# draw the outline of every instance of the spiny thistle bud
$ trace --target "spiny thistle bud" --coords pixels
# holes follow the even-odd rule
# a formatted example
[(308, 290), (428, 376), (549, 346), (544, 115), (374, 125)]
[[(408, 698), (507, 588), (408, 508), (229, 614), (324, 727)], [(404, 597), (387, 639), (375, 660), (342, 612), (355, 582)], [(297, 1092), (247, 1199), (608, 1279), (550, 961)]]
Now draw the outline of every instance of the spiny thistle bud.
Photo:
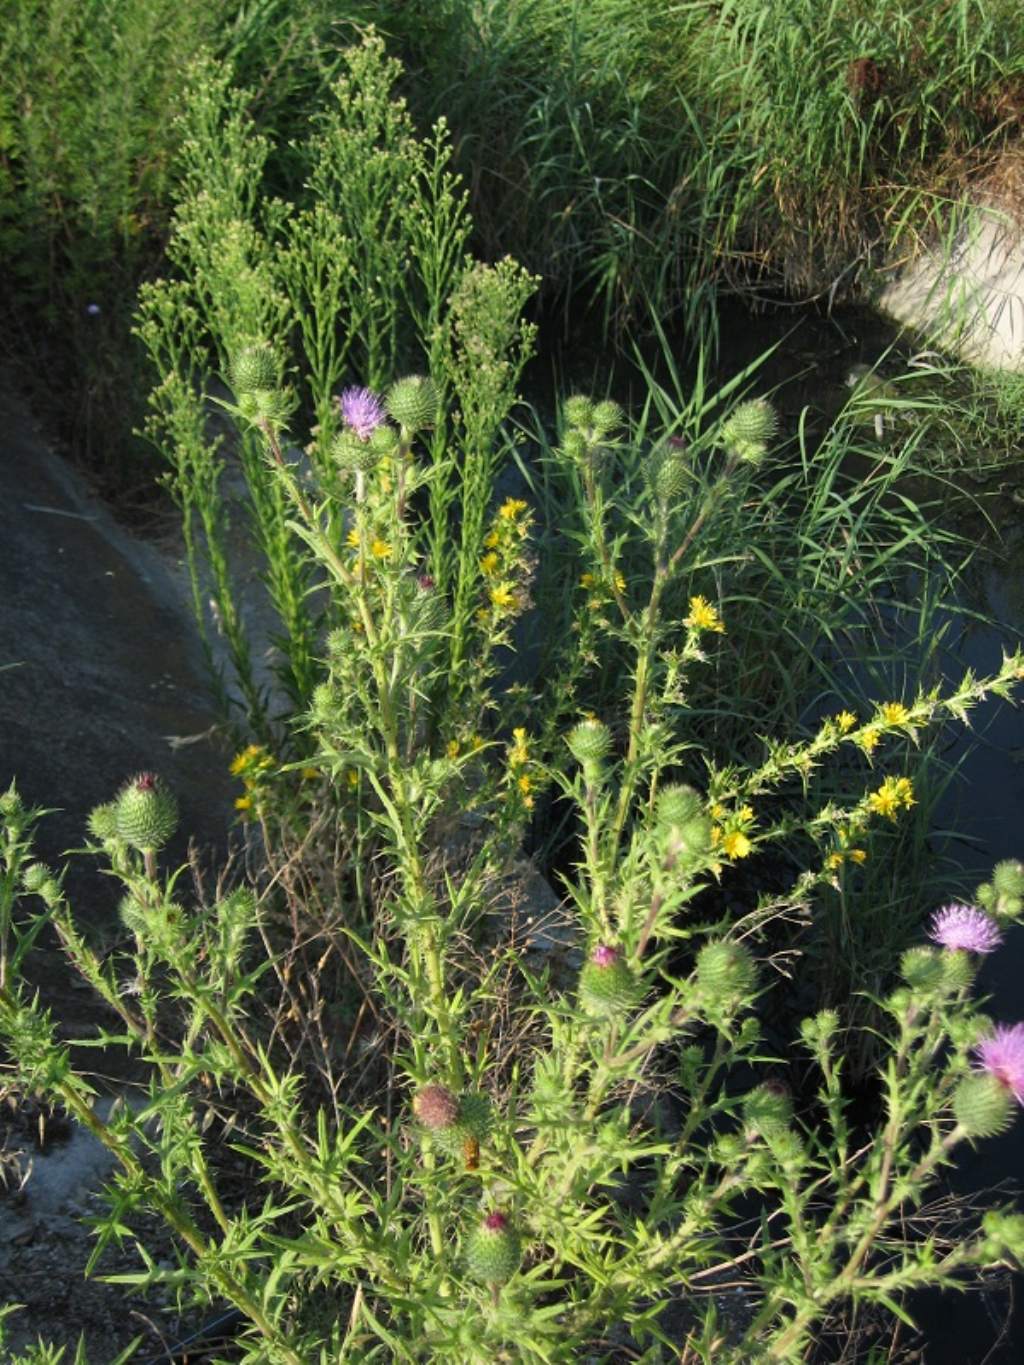
[(229, 367), (231, 384), (235, 394), (239, 396), (261, 390), (274, 390), (278, 383), (278, 365), (273, 349), (268, 343), (260, 342), (243, 348), (232, 356)]
[(382, 424), (375, 429), (369, 439), (369, 446), (376, 454), (379, 459), (391, 457), (397, 452), (399, 445), (399, 435), (395, 428), (388, 424)]
[(465, 1248), (465, 1262), (467, 1270), (474, 1279), (489, 1284), (500, 1284), (511, 1278), (519, 1267), (522, 1255), (520, 1239), (505, 1215), (499, 1212), (492, 1212), (469, 1234)]
[(20, 815), (23, 810), (23, 802), (13, 783), (5, 792), (0, 793), (0, 817), (11, 819)]
[(59, 881), (52, 876), (43, 880), (42, 884), (38, 888), (37, 893), (48, 908), (52, 908), (58, 904), (62, 896), (62, 890)]
[(562, 451), (569, 458), (580, 463), (586, 459), (590, 451), (590, 444), (585, 436), (580, 430), (570, 429), (564, 434), (562, 442)]
[(982, 1221), (982, 1247), (985, 1257), (990, 1260), (1010, 1260), (1019, 1265), (1024, 1261), (1024, 1214), (994, 1210), (985, 1214)]
[(413, 1098), (412, 1107), (414, 1114), (423, 1127), (431, 1131), (450, 1128), (456, 1124), (459, 1114), (459, 1102), (455, 1095), (445, 1086), (437, 1084), (429, 1084), (420, 1089)]
[(89, 833), (95, 838), (103, 842), (118, 838), (117, 813), (117, 807), (115, 802), (107, 802), (93, 808), (88, 817), (87, 826)]
[(465, 1140), (471, 1139), (478, 1143), (485, 1143), (490, 1133), (493, 1120), (492, 1106), (489, 1097), (479, 1092), (465, 1092), (457, 1098), (457, 1109), (454, 1121), (431, 1129), (432, 1135), (444, 1150), (455, 1156), (461, 1154)]
[(120, 920), (125, 929), (141, 940), (145, 935), (149, 924), (148, 915), (148, 909), (140, 899), (131, 892), (127, 892), (120, 900), (118, 910)]
[(380, 461), (381, 455), (369, 439), (363, 441), (354, 430), (346, 428), (335, 437), (330, 448), (332, 459), (344, 470), (365, 473), (372, 471)]
[(287, 395), (280, 390), (260, 388), (240, 394), (238, 400), (238, 410), (244, 419), (255, 426), (269, 425), (274, 428), (281, 425), (287, 420), (289, 409), (289, 401)]
[(698, 985), (714, 999), (746, 996), (754, 990), (757, 977), (756, 965), (749, 951), (740, 943), (726, 940), (704, 944), (697, 957), (696, 970)]
[(970, 988), (974, 982), (975, 966), (969, 953), (963, 950), (944, 951), (940, 956), (943, 972), (942, 988), (946, 993), (953, 994)]
[(577, 724), (566, 737), (566, 743), (572, 755), (581, 766), (588, 785), (595, 785), (600, 778), (602, 765), (611, 749), (611, 733), (608, 727), (597, 718), (590, 717)]
[(800, 1022), (800, 1031), (804, 1042), (810, 1047), (816, 1049), (828, 1047), (840, 1027), (840, 1019), (837, 1011), (833, 1009), (824, 1009), (812, 1018), (807, 1018)]
[(579, 979), (579, 998), (582, 1006), (589, 1014), (611, 1018), (628, 1011), (636, 1005), (639, 994), (639, 983), (617, 948), (600, 944), (593, 951), (581, 971)]
[(996, 914), (1012, 918), (1019, 916), (1024, 905), (1024, 864), (1015, 860), (1004, 860), (995, 865), (992, 876), (993, 903), (991, 907)]
[(622, 410), (618, 404), (611, 400), (604, 400), (594, 406), (592, 416), (592, 426), (596, 436), (600, 439), (607, 436), (621, 425), (623, 420)]
[(661, 789), (655, 805), (655, 828), (665, 843), (667, 852), (684, 870), (707, 855), (711, 846), (711, 819), (706, 815), (700, 795), (692, 788), (683, 784), (671, 784)]
[(914, 947), (905, 951), (901, 957), (900, 972), (902, 979), (913, 992), (929, 993), (940, 989), (944, 982), (944, 970), (941, 954), (928, 947)]
[(178, 822), (177, 802), (160, 778), (152, 773), (141, 773), (125, 785), (115, 803), (118, 836), (131, 846), (142, 852), (156, 851), (163, 847), (175, 832)]
[(22, 886), (26, 893), (33, 894), (39, 894), (46, 883), (53, 878), (50, 868), (45, 864), (40, 862), (29, 865), (22, 874)]
[(592, 427), (594, 423), (595, 408), (591, 399), (582, 395), (573, 395), (566, 400), (563, 406), (563, 419), (567, 428), (578, 431), (583, 431)]
[(766, 1082), (747, 1094), (743, 1101), (742, 1112), (743, 1123), (748, 1130), (766, 1138), (773, 1137), (788, 1128), (792, 1121), (793, 1113), (790, 1096), (784, 1087), (774, 1082)]
[(691, 477), (690, 463), (685, 451), (685, 443), (671, 442), (654, 450), (647, 461), (644, 470), (645, 479), (650, 490), (658, 501), (667, 505), (676, 501), (685, 488)]
[(778, 422), (776, 412), (767, 400), (755, 399), (740, 404), (730, 415), (722, 427), (721, 438), (726, 449), (741, 460), (755, 463), (763, 456), (769, 443), (776, 433)]
[(396, 382), (389, 391), (385, 400), (385, 406), (388, 413), (396, 423), (413, 433), (434, 427), (438, 418), (439, 402), (436, 386), (430, 378), (422, 376), (410, 376)]
[(953, 1098), (954, 1115), (958, 1123), (971, 1138), (985, 1138), (997, 1136), (1006, 1130), (1012, 1123), (1014, 1114), (1014, 1102), (1012, 1094), (996, 1077), (986, 1072), (965, 1076), (958, 1085)]

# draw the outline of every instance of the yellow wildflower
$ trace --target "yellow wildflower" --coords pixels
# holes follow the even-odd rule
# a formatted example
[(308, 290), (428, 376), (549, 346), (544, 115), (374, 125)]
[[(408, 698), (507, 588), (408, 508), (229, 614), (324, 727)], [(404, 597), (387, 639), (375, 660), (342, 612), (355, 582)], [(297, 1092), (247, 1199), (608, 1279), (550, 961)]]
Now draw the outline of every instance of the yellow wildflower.
[(724, 854), (731, 858), (740, 859), (748, 856), (752, 850), (752, 843), (742, 831), (732, 831), (724, 836), (721, 841), (721, 847)]
[(360, 544), (360, 536), (359, 531), (353, 528), (348, 533), (346, 539), (348, 545), (352, 548), (358, 548)]
[(720, 803), (717, 802), (712, 806), (711, 811), (712, 817), (717, 820), (721, 820), (724, 819), (727, 813), (726, 808)]
[(702, 595), (689, 598), (689, 615), (683, 619), (683, 624), (696, 630), (709, 630), (724, 633), (725, 627), (718, 614), (717, 610)]
[(303, 779), (310, 780), (316, 780), (319, 776), (319, 770), (308, 765), (301, 770), (301, 775)]
[(586, 589), (589, 589), (593, 587), (595, 582), (594, 575), (588, 572), (586, 572), (581, 575), (580, 582), (580, 586)]
[(621, 572), (616, 571), (614, 578), (615, 586), (619, 593), (624, 593), (626, 588), (626, 581)]
[(493, 576), (497, 570), (499, 563), (498, 553), (490, 551), (480, 559), (479, 564), (480, 571), (486, 576)]
[(845, 710), (837, 714), (835, 718), (835, 724), (843, 735), (855, 727), (857, 722), (856, 717), (852, 712)]
[(447, 742), (446, 751), (448, 759), (455, 759), (458, 755), (460, 751), (460, 745), (458, 739), (453, 739)]
[(355, 770), (348, 770), (346, 777), (347, 785), (351, 788), (355, 788), (358, 784), (359, 779), (358, 774)]
[(481, 735), (474, 733), (471, 738), (470, 742), (473, 750), (476, 751), (484, 747), (485, 741)]
[(532, 810), (534, 806), (534, 798), (531, 796), (526, 796), (523, 801), (524, 807), (529, 810)]
[(743, 805), (738, 812), (738, 818), (740, 821), (747, 822), (753, 821), (754, 817), (754, 809), (749, 805)]
[(859, 736), (856, 741), (866, 754), (870, 754), (878, 744), (879, 738), (877, 732), (869, 730)]
[(505, 582), (491, 589), (490, 594), (490, 602), (501, 611), (508, 610), (515, 605), (515, 596), (510, 586)]
[(878, 790), (868, 795), (868, 805), (873, 812), (894, 820), (897, 812), (902, 807), (909, 809), (915, 802), (911, 780), (905, 777), (886, 777)]
[(866, 851), (860, 848), (853, 848), (848, 851), (848, 857), (854, 862), (858, 864), (862, 864), (866, 861), (867, 857)]
[(521, 766), (529, 761), (529, 753), (527, 735), (524, 727), (514, 727), (513, 732), (513, 743), (508, 752), (509, 761), (514, 766)]
[(524, 774), (518, 778), (518, 785), (519, 789), (523, 795), (527, 795), (530, 791), (532, 787), (532, 783), (531, 779), (528, 775)]
[(236, 776), (250, 768), (265, 752), (262, 745), (251, 744), (236, 756), (230, 765), (230, 773)]
[(385, 560), (391, 557), (392, 553), (392, 548), (389, 543), (379, 537), (375, 537), (372, 542), (370, 548), (371, 555), (376, 558)]
[(894, 726), (904, 724), (908, 721), (910, 712), (902, 703), (894, 702), (887, 702), (880, 707), (881, 720), (888, 725)]
[(236, 810), (245, 811), (252, 807), (252, 800), (250, 796), (246, 795), (235, 799), (234, 804)]
[(493, 530), (484, 538), (484, 546), (488, 549), (494, 549), (499, 543), (499, 536), (497, 531)]
[(722, 828), (718, 825), (712, 825), (710, 833), (710, 841), (712, 847), (716, 847), (720, 844), (722, 837)]
[(519, 514), (527, 509), (528, 504), (524, 500), (508, 498), (501, 506), (498, 513), (499, 517), (505, 520), (514, 520)]
[(840, 852), (832, 852), (826, 859), (826, 866), (830, 869), (834, 870), (839, 868), (844, 862), (844, 854)]

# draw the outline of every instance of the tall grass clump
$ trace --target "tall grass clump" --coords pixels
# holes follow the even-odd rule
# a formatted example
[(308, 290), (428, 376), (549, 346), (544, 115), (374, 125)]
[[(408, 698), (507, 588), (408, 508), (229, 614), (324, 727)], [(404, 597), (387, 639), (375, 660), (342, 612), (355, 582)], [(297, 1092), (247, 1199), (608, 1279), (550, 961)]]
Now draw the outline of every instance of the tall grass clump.
[(676, 308), (690, 321), (713, 318), (716, 287), (841, 295), (869, 279), (894, 246), (908, 247), (930, 232), (946, 233), (953, 204), (969, 181), (988, 174), (1020, 136), (1024, 83), (1018, 7), (1010, 0), (936, 5), (924, 0), (767, 0), (702, 0), (681, 6), (668, 0), (537, 0), (521, 5), (480, 5), (453, 0), (424, 23), (408, 6), (362, 6), (395, 41), (409, 62), (416, 108), (448, 114), (476, 219), (490, 250), (510, 251), (566, 296), (594, 299), (609, 326), (643, 315), (648, 304), (663, 317)]
[[(205, 601), (212, 594), (227, 648), (217, 686), (239, 743), (240, 810), (263, 839), (263, 863), (194, 897), (164, 858), (178, 819), (175, 797), (157, 772), (138, 772), (90, 815), (85, 850), (118, 889), (120, 937), (101, 951), (80, 928), (61, 873), (32, 854), (38, 820), (12, 784), (0, 798), (0, 1032), (13, 1060), (9, 1086), (64, 1107), (115, 1156), (90, 1272), (113, 1241), (135, 1240), (141, 1266), (123, 1282), (170, 1291), (177, 1312), (230, 1304), (241, 1317), (237, 1358), (297, 1365), (342, 1360), (565, 1362), (624, 1353), (649, 1361), (799, 1361), (850, 1308), (872, 1326), (907, 1320), (906, 1295), (923, 1286), (964, 1287), (983, 1268), (1021, 1263), (1024, 1216), (992, 1200), (981, 1216), (931, 1201), (960, 1150), (1006, 1130), (1024, 1093), (1024, 1024), (985, 1019), (973, 995), (975, 969), (1024, 915), (1024, 867), (1002, 862), (966, 905), (945, 904), (879, 977), (869, 1025), (849, 997), (805, 1010), (811, 946), (839, 885), (852, 885), (922, 801), (905, 753), (991, 695), (1012, 699), (1024, 677), (1024, 654), (1010, 651), (992, 676), (835, 695), (846, 638), (870, 640), (871, 602), (901, 583), (890, 563), (907, 550), (926, 568), (935, 554), (919, 510), (898, 492), (904, 447), (851, 478), (857, 428), (841, 424), (820, 449), (784, 437), (773, 404), (734, 385), (675, 397), (654, 385), (638, 418), (600, 395), (572, 394), (560, 406), (557, 434), (528, 460), (509, 424), (535, 334), (521, 316), (536, 281), (511, 259), (485, 266), (465, 254), (471, 226), (443, 124), (419, 138), (394, 88), (399, 69), (374, 36), (348, 52), (330, 105), (296, 149), (307, 189), (291, 203), (263, 193), (266, 147), (224, 69), (207, 60), (192, 74), (169, 278), (146, 288), (137, 327), (158, 372), (148, 432), (169, 464), (212, 665), (219, 662)], [(108, 1013), (101, 1044), (124, 1050), (148, 1078), (141, 1104), (97, 1112), (92, 1083), (24, 975), (39, 936), (55, 937)], [(259, 675), (222, 538), (221, 478), (229, 460), (243, 472), (278, 629), (274, 674)], [(528, 898), (521, 849), (559, 822), (561, 904), (543, 916)], [(877, 1103), (855, 1120), (848, 1062), (870, 1029)], [(171, 1265), (148, 1251), (141, 1214), (158, 1215), (176, 1241)], [(722, 1317), (722, 1280), (747, 1289), (742, 1320)], [(800, 552), (782, 563), (786, 524)]]

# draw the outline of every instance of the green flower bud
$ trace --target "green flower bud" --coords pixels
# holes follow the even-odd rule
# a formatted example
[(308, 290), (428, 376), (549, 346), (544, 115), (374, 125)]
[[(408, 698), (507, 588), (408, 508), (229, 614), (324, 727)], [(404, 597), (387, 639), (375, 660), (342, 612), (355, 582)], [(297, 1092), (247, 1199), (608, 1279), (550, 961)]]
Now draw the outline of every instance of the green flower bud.
[(654, 818), (655, 828), (664, 844), (664, 850), (684, 871), (707, 856), (711, 847), (711, 821), (704, 811), (702, 799), (695, 790), (683, 784), (672, 784), (662, 789), (656, 801)]
[(827, 1047), (840, 1028), (840, 1021), (838, 1012), (832, 1009), (821, 1010), (815, 1017), (804, 1019), (800, 1025), (801, 1036), (808, 1047), (816, 1050), (821, 1047)]
[(578, 462), (585, 461), (590, 451), (590, 444), (582, 432), (571, 428), (565, 434), (562, 441), (562, 451), (568, 458)]
[(940, 989), (944, 985), (945, 971), (941, 953), (929, 947), (914, 947), (905, 951), (901, 957), (900, 972), (903, 980), (912, 991), (927, 994)]
[(975, 977), (975, 966), (970, 954), (963, 950), (946, 950), (940, 954), (942, 969), (942, 986), (945, 993), (952, 994), (971, 988)]
[(568, 398), (563, 405), (563, 420), (566, 427), (578, 431), (590, 429), (594, 423), (594, 406), (592, 400), (582, 395), (575, 395)]
[(582, 1008), (591, 1015), (610, 1018), (624, 1014), (637, 1005), (640, 991), (639, 983), (618, 949), (604, 945), (598, 945), (582, 968), (579, 979), (579, 998)]
[(597, 772), (610, 751), (612, 740), (609, 727), (596, 718), (590, 717), (577, 724), (566, 737), (566, 743), (573, 757), (585, 770)]
[(177, 803), (173, 795), (157, 775), (150, 773), (141, 773), (123, 788), (116, 801), (117, 834), (126, 843), (142, 852), (153, 852), (162, 848), (173, 835), (178, 825)]
[(352, 429), (344, 428), (334, 439), (331, 445), (330, 452), (336, 464), (344, 470), (365, 473), (372, 471), (380, 461), (381, 454), (370, 441), (364, 441)]
[(399, 435), (394, 427), (386, 423), (382, 423), (371, 433), (368, 444), (379, 460), (393, 456), (399, 448)]
[(439, 400), (435, 385), (430, 378), (422, 376), (410, 376), (396, 382), (391, 388), (385, 399), (386, 410), (395, 422), (413, 433), (434, 427), (438, 418)]
[(433, 1132), (439, 1130), (453, 1127), (458, 1121), (460, 1108), (458, 1099), (447, 1087), (437, 1084), (430, 1084), (420, 1089), (413, 1098), (412, 1107), (414, 1114), (423, 1127)]
[(27, 894), (39, 894), (46, 883), (52, 879), (51, 869), (43, 862), (30, 864), (22, 873), (22, 887)]
[(145, 937), (149, 926), (148, 907), (135, 895), (131, 892), (127, 892), (120, 900), (118, 908), (119, 918), (125, 929), (141, 940)]
[(459, 1155), (467, 1138), (480, 1143), (485, 1142), (490, 1134), (493, 1122), (493, 1112), (490, 1100), (486, 1095), (479, 1092), (467, 1092), (458, 1097), (456, 1118), (451, 1124), (440, 1126), (432, 1130), (433, 1135), (443, 1148), (453, 1155)]
[(991, 885), (993, 893), (992, 910), (998, 915), (1015, 920), (1024, 908), (1024, 864), (1016, 860), (1003, 860), (997, 864), (993, 870)]
[(522, 1256), (520, 1239), (509, 1223), (505, 1215), (499, 1212), (492, 1212), (486, 1216), (481, 1224), (472, 1230), (467, 1239), (464, 1254), (466, 1268), (472, 1278), (487, 1284), (500, 1284), (511, 1278), (519, 1267)]
[(0, 818), (11, 819), (20, 815), (23, 810), (23, 804), (13, 782), (5, 792), (0, 793)]
[(661, 502), (667, 505), (674, 503), (685, 489), (691, 477), (691, 466), (683, 441), (673, 438), (666, 444), (658, 447), (651, 453), (644, 467), (645, 480), (652, 494)]
[(1024, 1263), (1024, 1213), (993, 1210), (985, 1214), (982, 1221), (982, 1250), (985, 1258), (991, 1261), (1008, 1260), (1018, 1265)]
[(232, 358), (229, 367), (231, 384), (236, 396), (252, 393), (258, 390), (272, 390), (278, 387), (279, 373), (277, 360), (272, 347), (267, 343), (261, 342), (241, 348)]
[(45, 879), (39, 887), (37, 893), (48, 908), (52, 908), (58, 904), (62, 897), (62, 890), (59, 882), (56, 878), (50, 877)]
[(780, 1085), (767, 1081), (747, 1094), (743, 1101), (742, 1114), (744, 1127), (765, 1138), (772, 1137), (789, 1128), (793, 1115), (792, 1104), (787, 1091)]
[(592, 416), (592, 426), (599, 439), (605, 437), (620, 426), (623, 420), (622, 410), (618, 404), (611, 400), (604, 400), (594, 406)]
[(733, 941), (724, 940), (705, 944), (698, 954), (696, 965), (697, 983), (714, 1000), (745, 997), (752, 993), (756, 985), (757, 973), (756, 965), (750, 953), (742, 944)]
[(260, 388), (245, 392), (238, 396), (238, 409), (244, 419), (253, 425), (260, 426), (267, 424), (273, 427), (282, 426), (288, 415), (288, 399), (280, 390)]
[(1011, 1092), (994, 1076), (985, 1071), (965, 1076), (959, 1083), (953, 1097), (953, 1107), (955, 1118), (971, 1138), (986, 1138), (996, 1136), (1007, 1130), (1013, 1121), (1014, 1100)]
[(755, 399), (740, 404), (729, 416), (722, 427), (721, 438), (726, 449), (741, 459), (759, 458), (775, 435), (778, 427), (778, 419), (775, 410), (767, 400)]
[(104, 842), (118, 838), (117, 813), (117, 807), (115, 801), (97, 805), (89, 814), (87, 824), (88, 830), (92, 837)]

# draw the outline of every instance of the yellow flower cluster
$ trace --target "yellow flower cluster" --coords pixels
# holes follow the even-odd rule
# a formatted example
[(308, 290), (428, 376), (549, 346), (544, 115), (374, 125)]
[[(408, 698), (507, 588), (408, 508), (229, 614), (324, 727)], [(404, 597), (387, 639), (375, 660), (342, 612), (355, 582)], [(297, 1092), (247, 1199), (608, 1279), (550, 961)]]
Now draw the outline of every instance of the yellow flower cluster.
[(511, 777), (522, 801), (523, 807), (528, 810), (533, 809), (534, 801), (532, 794), (532, 780), (526, 769), (530, 762), (529, 749), (529, 741), (524, 727), (514, 727), (512, 734), (513, 742), (506, 748)]
[[(374, 534), (369, 543), (368, 550), (372, 557), (381, 560), (388, 560), (392, 555), (393, 551), (390, 543), (379, 536)], [(347, 533), (346, 542), (351, 549), (358, 550), (360, 543), (360, 536), (358, 531), (353, 528)]]
[(528, 601), (523, 585), (527, 563), (523, 544), (529, 533), (532, 519), (525, 500), (509, 498), (499, 508), (491, 527), (484, 540), (485, 552), (478, 561), (479, 570), (486, 583), (486, 604), (476, 613), (481, 623), (516, 615)]
[(697, 595), (689, 598), (689, 614), (683, 618), (683, 624), (696, 631), (714, 631), (720, 633), (725, 633), (725, 626), (718, 613), (717, 609), (703, 596)]
[(869, 794), (867, 801), (869, 809), (875, 813), (894, 820), (900, 808), (909, 809), (915, 802), (911, 780), (906, 777), (890, 777), (885, 778), (878, 790)]
[(848, 826), (841, 826), (836, 830), (837, 846), (826, 858), (826, 866), (832, 870), (836, 870), (848, 861), (858, 865), (864, 863), (868, 856), (864, 849), (849, 845), (853, 834)]
[(755, 819), (754, 810), (750, 805), (744, 805), (730, 815), (726, 807), (717, 802), (711, 809), (712, 818), (717, 822), (711, 826), (711, 846), (726, 857), (736, 860), (749, 856), (754, 847), (748, 833)]
[(580, 584), (589, 594), (587, 605), (591, 611), (598, 611), (613, 594), (613, 590), (620, 594), (624, 594), (627, 586), (624, 575), (620, 571), (614, 570), (610, 578), (586, 572), (581, 575)]
[(276, 766), (275, 761), (263, 745), (251, 744), (233, 759), (230, 765), (230, 773), (234, 776), (242, 778), (246, 794), (235, 799), (234, 808), (243, 813), (250, 811), (257, 802), (261, 783)]

